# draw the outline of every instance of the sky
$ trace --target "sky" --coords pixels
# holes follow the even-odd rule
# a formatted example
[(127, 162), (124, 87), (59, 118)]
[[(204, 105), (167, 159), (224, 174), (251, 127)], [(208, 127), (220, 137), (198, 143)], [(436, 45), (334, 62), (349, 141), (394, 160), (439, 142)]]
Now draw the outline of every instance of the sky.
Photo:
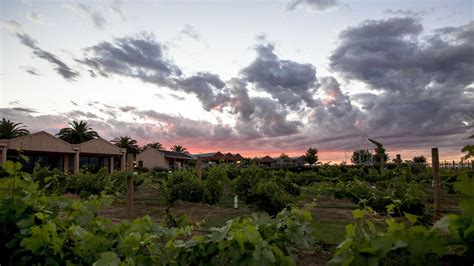
[(468, 143), (474, 128), (474, 5), (472, 0), (416, 1), (343, 0), (217, 1), (63, 1), (5, 0), (0, 2), (0, 117), (24, 124), (31, 132), (46, 131), (55, 134), (73, 120), (86, 120), (105, 139), (110, 140), (118, 136), (130, 136), (142, 144), (157, 141), (169, 147), (175, 144), (183, 145), (192, 153), (214, 152), (238, 152), (245, 156), (277, 156), (284, 152), (291, 156), (300, 156), (310, 147), (318, 148), (321, 162), (349, 161), (353, 150), (375, 148), (366, 139), (371, 138), (383, 144), (392, 159), (398, 152), (404, 160), (420, 154), (430, 159), (430, 148), (439, 147), (441, 160), (459, 159), (462, 155), (460, 149)]

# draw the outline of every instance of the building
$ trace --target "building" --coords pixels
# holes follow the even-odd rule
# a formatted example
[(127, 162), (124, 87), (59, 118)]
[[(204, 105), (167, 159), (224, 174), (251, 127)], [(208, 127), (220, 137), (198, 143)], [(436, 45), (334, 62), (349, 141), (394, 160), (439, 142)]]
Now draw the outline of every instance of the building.
[(1, 164), (8, 159), (13, 159), (17, 157), (19, 152), (28, 157), (29, 161), (23, 165), (23, 171), (32, 171), (36, 163), (45, 166), (62, 170), (66, 173), (78, 173), (81, 167), (86, 167), (93, 172), (105, 167), (111, 173), (116, 169), (125, 170), (126, 149), (120, 148), (101, 138), (94, 139), (78, 144), (71, 144), (60, 139), (44, 131), (40, 131), (32, 134), (11, 139), (0, 139), (0, 148), (1, 152), (0, 159)]
[(199, 154), (194, 154), (193, 156), (201, 160), (204, 165), (210, 165), (219, 163), (223, 161), (225, 161), (225, 157), (222, 153), (218, 151), (218, 152), (209, 153)]
[(260, 166), (269, 167), (273, 166), (275, 165), (277, 161), (269, 156), (268, 155), (266, 156), (258, 159), (258, 162)]
[(203, 165), (208, 166), (213, 164), (222, 163), (227, 163), (238, 164), (242, 163), (244, 159), (239, 153), (235, 154), (235, 155), (229, 152), (229, 153), (224, 154), (219, 151), (217, 152), (208, 153), (200, 154), (194, 154), (193, 156), (201, 160), (203, 164)]
[(169, 151), (162, 150), (158, 150), (153, 148), (148, 148), (136, 156), (136, 159), (138, 167), (144, 167), (150, 169), (156, 168), (169, 169), (178, 169), (188, 167), (190, 162), (197, 159), (192, 156), (185, 153)]
[(299, 167), (303, 167), (305, 164), (306, 163), (304, 159), (304, 156), (299, 156), (301, 157), (293, 157), (291, 158), (293, 165)]

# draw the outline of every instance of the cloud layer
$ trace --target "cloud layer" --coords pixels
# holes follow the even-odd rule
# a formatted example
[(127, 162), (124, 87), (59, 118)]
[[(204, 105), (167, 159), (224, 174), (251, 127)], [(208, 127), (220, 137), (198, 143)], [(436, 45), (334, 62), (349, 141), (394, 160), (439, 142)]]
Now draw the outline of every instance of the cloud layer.
[[(87, 119), (93, 121), (97, 130), (111, 138), (120, 135), (130, 135), (142, 141), (178, 142), (195, 147), (228, 147), (234, 149), (274, 149), (303, 150), (310, 146), (341, 150), (359, 145), (361, 138), (373, 137), (391, 148), (421, 148), (441, 146), (453, 149), (463, 143), (463, 138), (472, 133), (474, 122), (474, 61), (474, 22), (456, 27), (445, 27), (426, 33), (419, 20), (412, 17), (377, 20), (368, 20), (341, 32), (337, 43), (329, 58), (333, 76), (318, 76), (314, 64), (282, 58), (278, 53), (275, 45), (264, 40), (254, 47), (255, 57), (231, 79), (223, 80), (219, 75), (206, 71), (187, 73), (169, 56), (168, 47), (159, 41), (153, 34), (144, 32), (135, 35), (106, 40), (84, 49), (84, 54), (77, 56), (76, 61), (87, 69), (91, 77), (115, 78), (120, 77), (133, 78), (156, 86), (157, 93), (184, 94), (194, 97), (201, 103), (203, 110), (216, 116), (219, 122), (214, 123), (142, 109), (138, 106), (108, 106), (95, 101), (88, 104), (97, 111), (87, 112), (80, 109), (57, 115), (43, 115), (22, 107), (0, 109), (3, 116), (26, 124), (34, 129), (46, 126), (49, 131), (58, 131), (70, 119)], [(34, 55), (51, 63), (63, 78), (70, 80), (85, 76), (67, 65), (55, 55), (40, 48), (35, 40), (23, 32), (17, 35), (22, 44), (32, 49)], [(321, 10), (338, 5), (339, 1), (293, 1), (292, 10), (301, 4), (313, 5)], [(363, 93), (352, 92), (349, 86), (352, 80), (367, 85), (367, 91)], [(24, 67), (33, 76), (39, 73), (33, 69)], [(220, 120), (221, 115), (231, 117), (225, 123)]]

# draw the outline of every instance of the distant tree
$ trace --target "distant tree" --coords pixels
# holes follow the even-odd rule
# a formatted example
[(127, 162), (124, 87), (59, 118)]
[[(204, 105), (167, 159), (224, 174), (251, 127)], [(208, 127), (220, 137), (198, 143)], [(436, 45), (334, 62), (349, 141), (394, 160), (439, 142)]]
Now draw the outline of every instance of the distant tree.
[(138, 154), (140, 149), (139, 148), (138, 144), (137, 146), (137, 141), (128, 136), (119, 136), (121, 137), (117, 137), (110, 141), (112, 142), (112, 143), (121, 148), (126, 148), (128, 154)]
[(375, 150), (375, 154), (373, 157), (374, 165), (379, 166), (380, 164), (381, 158), (383, 158), (384, 163), (386, 163), (388, 159), (388, 154), (385, 153), (385, 149), (382, 144), (374, 140), (370, 139), (367, 139), (371, 142), (376, 146)]
[[(464, 146), (461, 151), (467, 153), (464, 157), (463, 155), (463, 159), (466, 160), (472, 157), (474, 157), (474, 145), (470, 144)], [(474, 139), (474, 135), (472, 135), (468, 138), (470, 139)]]
[(291, 162), (291, 160), (289, 156), (285, 153), (281, 153), (281, 154), (278, 159), (278, 164), (281, 166), (286, 166), (290, 164)]
[(355, 151), (354, 151), (351, 157), (351, 160), (352, 164), (357, 165), (367, 165), (372, 163), (373, 157), (372, 153), (368, 150), (357, 150)]
[(318, 155), (317, 157), (318, 150), (315, 148), (310, 147), (306, 152), (304, 156), (304, 161), (309, 164), (312, 165), (314, 165), (317, 161), (318, 163)]
[(174, 145), (171, 147), (171, 151), (179, 152), (189, 154), (189, 151), (184, 147), (180, 145)]
[(157, 150), (165, 150), (165, 147), (159, 142), (152, 142), (147, 144), (142, 147), (142, 150), (144, 150), (148, 148), (153, 148)]
[(99, 137), (98, 133), (92, 129), (91, 125), (84, 121), (77, 121), (75, 120), (69, 123), (70, 127), (61, 129), (58, 134), (55, 135), (59, 138), (63, 140), (72, 144), (77, 144), (94, 139), (95, 138)]
[(427, 159), (422, 155), (421, 156), (417, 156), (413, 157), (412, 161), (415, 163), (421, 164), (425, 164), (427, 163)]
[(0, 123), (0, 139), (9, 139), (27, 135), (30, 133), (27, 129), (25, 129), (22, 123), (15, 123), (11, 121), (4, 118), (3, 118), (1, 122)]

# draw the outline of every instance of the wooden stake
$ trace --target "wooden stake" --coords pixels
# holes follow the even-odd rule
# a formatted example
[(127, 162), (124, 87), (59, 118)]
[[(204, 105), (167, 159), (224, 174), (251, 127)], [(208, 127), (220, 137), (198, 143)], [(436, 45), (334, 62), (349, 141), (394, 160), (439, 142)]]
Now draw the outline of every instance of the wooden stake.
[(196, 169), (197, 175), (199, 180), (202, 180), (202, 162), (201, 158), (197, 158)]
[(441, 205), (440, 200), (440, 185), (439, 164), (439, 157), (438, 148), (432, 148), (432, 163), (433, 171), (434, 191), (434, 195), (435, 211), (434, 220), (437, 220), (439, 217)]
[(134, 190), (133, 183), (133, 154), (130, 154), (130, 156), (127, 156), (127, 171), (128, 175), (127, 176), (127, 199), (126, 210), (127, 218), (131, 220), (132, 218), (133, 220), (133, 194)]
[(402, 155), (398, 154), (396, 156), (396, 161), (397, 167), (400, 167), (401, 163), (401, 156)]

